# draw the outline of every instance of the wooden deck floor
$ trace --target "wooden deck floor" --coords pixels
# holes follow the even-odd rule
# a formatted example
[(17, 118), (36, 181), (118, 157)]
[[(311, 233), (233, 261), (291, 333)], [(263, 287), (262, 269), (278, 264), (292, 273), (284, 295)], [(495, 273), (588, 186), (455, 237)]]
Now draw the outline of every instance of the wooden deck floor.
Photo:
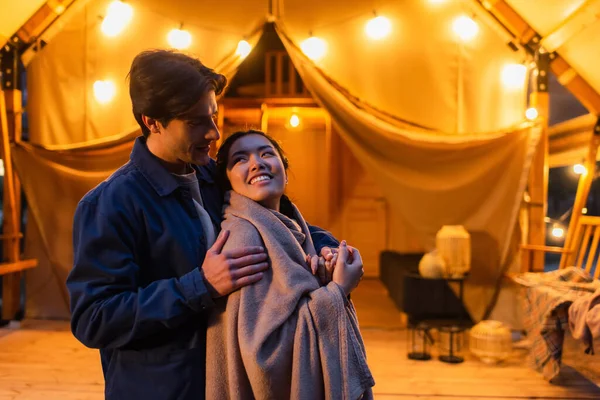
[[(463, 364), (450, 365), (434, 360), (423, 362), (407, 360), (406, 355), (406, 346), (402, 315), (396, 310), (379, 282), (365, 280), (353, 298), (357, 307), (368, 352), (369, 362), (376, 380), (375, 397), (387, 400), (396, 399), (487, 399), (600, 399), (600, 388), (568, 366), (564, 369), (562, 386), (552, 385), (544, 381), (540, 375), (525, 366), (523, 352), (516, 351), (514, 357), (505, 364), (494, 367), (487, 366), (470, 357)], [(0, 329), (0, 400), (95, 400), (103, 398), (103, 382), (98, 353), (82, 346), (70, 335), (67, 322), (43, 321), (25, 321), (19, 329)]]

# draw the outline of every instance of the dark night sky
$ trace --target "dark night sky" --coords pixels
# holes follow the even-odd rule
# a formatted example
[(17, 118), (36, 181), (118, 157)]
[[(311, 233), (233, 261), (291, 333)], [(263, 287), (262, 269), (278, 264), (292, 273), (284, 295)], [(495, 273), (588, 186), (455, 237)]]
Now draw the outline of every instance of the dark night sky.
[[(571, 208), (573, 204), (578, 182), (577, 176), (574, 174), (572, 166), (554, 168), (550, 170), (549, 179), (549, 189), (548, 216), (551, 218), (557, 218)], [(558, 82), (553, 74), (551, 74), (549, 83), (550, 101), (550, 125), (552, 125), (589, 113), (571, 93)], [(600, 185), (595, 181), (590, 192), (587, 206), (589, 215), (600, 215), (600, 209), (597, 199), (600, 198)]]

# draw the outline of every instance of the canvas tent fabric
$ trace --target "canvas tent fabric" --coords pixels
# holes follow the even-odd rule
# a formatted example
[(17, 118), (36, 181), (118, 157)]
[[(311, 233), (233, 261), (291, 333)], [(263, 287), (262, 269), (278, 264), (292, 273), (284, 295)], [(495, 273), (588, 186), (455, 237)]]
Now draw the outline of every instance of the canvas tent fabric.
[(73, 255), (72, 246), (72, 221), (77, 204), (86, 192), (101, 182), (128, 160), (135, 135), (125, 135), (121, 137), (113, 137), (108, 143), (98, 143), (58, 150), (51, 150), (25, 143), (13, 146), (13, 154), (16, 171), (20, 177), (28, 201), (29, 221), (27, 228), (25, 252), (26, 256), (37, 258), (40, 262), (37, 268), (27, 275), (27, 301), (26, 306), (28, 315), (43, 318), (59, 318), (66, 319), (70, 317), (68, 297), (65, 284), (67, 276), (72, 266)]
[[(481, 33), (475, 42), (460, 45), (452, 36), (451, 19), (468, 10), (454, 2), (432, 10), (425, 2), (414, 0), (383, 5), (379, 11), (394, 20), (394, 35), (387, 41), (368, 44), (362, 30), (365, 19), (371, 18), (372, 7), (360, 2), (317, 2), (308, 10), (304, 1), (284, 1), (279, 30), (295, 65), (318, 102), (331, 114), (334, 124), (359, 161), (370, 171), (383, 190), (392, 209), (391, 248), (402, 252), (407, 238), (394, 235), (394, 223), (418, 238), (424, 250), (432, 246), (435, 233), (443, 223), (464, 224), (480, 239), (478, 250), (495, 257), (473, 267), (481, 273), (467, 291), (467, 306), (475, 319), (482, 319), (493, 297), (495, 285), (512, 254), (509, 245), (521, 195), (539, 130), (536, 126), (520, 124), (525, 102), (525, 88), (507, 88), (501, 83), (502, 68), (508, 63), (521, 61), (522, 54), (511, 51), (492, 29), (480, 23)], [(44, 281), (50, 267), (54, 279), (48, 280), (47, 293), (62, 293), (61, 301), (66, 302), (61, 286), (71, 264), (71, 223), (75, 205), (82, 195), (126, 160), (127, 142), (136, 131), (126, 90), (125, 77), (133, 56), (142, 49), (165, 46), (164, 37), (170, 28), (181, 23), (193, 32), (193, 45), (189, 52), (197, 54), (203, 62), (232, 76), (240, 62), (231, 56), (239, 39), (255, 32), (266, 18), (265, 2), (230, 0), (217, 3), (133, 1), (134, 17), (129, 28), (118, 38), (107, 39), (99, 31), (99, 19), (108, 1), (89, 0), (28, 66), (28, 109), (31, 144), (15, 147), (15, 162), (39, 229), (43, 252), (30, 241), (28, 251), (46, 255), (49, 261), (29, 274), (29, 281)], [(297, 49), (310, 30), (326, 38), (329, 51), (324, 59), (313, 65)], [(117, 83), (117, 97), (109, 105), (95, 102), (91, 87), (95, 80), (111, 78)], [(40, 294), (28, 310), (47, 317), (69, 317), (66, 307), (46, 307), (48, 299)]]
[[(507, 87), (502, 81), (502, 71), (507, 64), (524, 62), (525, 54), (509, 50), (505, 40), (469, 1), (436, 3), (419, 0), (374, 3), (359, 1), (308, 2), (297, 0), (278, 1), (277, 16), (295, 64), (318, 102), (332, 115), (335, 126), (351, 149), (381, 185), (392, 208), (390, 248), (405, 251), (407, 242), (404, 231), (418, 237), (423, 249), (431, 247), (436, 227), (444, 223), (463, 223), (482, 236), (480, 250), (493, 247), (494, 265), (485, 267), (479, 285), (471, 289), (467, 305), (477, 320), (483, 316), (491, 298), (491, 288), (513, 255), (511, 222), (515, 217), (534, 145), (539, 135), (538, 127), (521, 125), (526, 97), (525, 86)], [(41, 293), (28, 310), (47, 317), (69, 317), (66, 307), (48, 307), (45, 292), (67, 301), (60, 286), (70, 267), (70, 225), (76, 201), (126, 159), (128, 139), (137, 133), (126, 89), (126, 75), (134, 54), (147, 48), (166, 47), (166, 32), (181, 25), (192, 32), (193, 42), (189, 52), (199, 56), (204, 63), (232, 76), (241, 61), (232, 55), (239, 39), (255, 40), (268, 14), (268, 2), (243, 0), (162, 2), (158, 0), (131, 0), (135, 15), (127, 29), (116, 38), (105, 38), (98, 29), (109, 0), (78, 0), (79, 6), (45, 48), (37, 53), (27, 66), (29, 119), (31, 145), (15, 146), (15, 162), (31, 206), (31, 216), (40, 230), (31, 229), (26, 250), (39, 256), (42, 265), (28, 274), (29, 283), (41, 284), (30, 292)], [(373, 9), (392, 20), (393, 32), (386, 40), (371, 42), (364, 35), (364, 22), (373, 16)], [(460, 43), (452, 33), (453, 18), (465, 14), (475, 16), (480, 34), (470, 43)], [(296, 48), (311, 33), (327, 40), (327, 56), (313, 64), (307, 61)], [(113, 79), (118, 91), (112, 103), (100, 104), (93, 99), (93, 82), (100, 79)], [(50, 193), (47, 189), (56, 183), (62, 192)], [(445, 213), (439, 204), (450, 205)], [(466, 196), (471, 189), (478, 195)]]
[[(294, 42), (299, 43), (311, 33), (327, 41), (327, 55), (316, 64), (356, 96), (384, 111), (424, 127), (455, 133), (492, 131), (509, 127), (523, 120), (526, 95), (524, 86), (506, 87), (502, 81), (503, 68), (508, 64), (522, 62), (525, 56), (522, 52), (513, 52), (506, 44), (506, 40), (476, 15), (480, 32), (471, 42), (462, 43), (451, 30), (455, 17), (474, 14), (470, 1), (447, 2), (436, 6), (422, 0), (384, 3), (377, 7), (377, 12), (390, 18), (394, 28), (386, 40), (374, 42), (366, 39), (363, 26), (372, 15), (374, 3), (349, 1), (314, 2), (308, 8), (305, 1), (287, 0), (282, 2), (281, 18)], [(226, 55), (233, 53), (239, 40), (248, 36), (266, 20), (268, 2), (260, 0), (230, 0), (219, 2), (136, 0), (129, 2), (134, 10), (133, 19), (125, 31), (117, 37), (107, 39), (100, 30), (101, 18), (110, 0), (86, 0), (85, 6), (66, 23), (64, 27), (28, 65), (29, 108), (31, 117), (31, 141), (46, 145), (80, 142), (121, 133), (135, 126), (130, 110), (125, 78), (133, 56), (143, 49), (168, 46), (165, 38), (169, 30), (183, 25), (192, 35), (192, 46), (187, 50), (215, 68)], [(117, 96), (108, 104), (97, 104), (92, 89), (95, 80), (111, 79), (117, 85)]]
[(322, 107), (328, 111), (337, 130), (355, 155), (380, 185), (388, 201), (394, 221), (409, 226), (411, 235), (420, 236), (420, 242), (428, 250), (435, 248), (435, 235), (442, 225), (464, 225), (473, 236), (473, 246), (497, 256), (497, 260), (474, 263), (472, 267), (474, 278), (466, 281), (465, 302), (473, 318), (479, 320), (485, 316), (488, 307), (495, 295), (496, 284), (502, 277), (512, 256), (509, 252), (511, 240), (528, 174), (528, 170), (540, 136), (540, 129), (530, 124), (509, 130), (491, 133), (454, 135), (410, 129), (406, 124), (393, 123), (385, 119), (374, 110), (364, 110), (365, 106), (340, 92), (323, 73), (316, 68), (280, 29), (286, 48), (306, 85)]

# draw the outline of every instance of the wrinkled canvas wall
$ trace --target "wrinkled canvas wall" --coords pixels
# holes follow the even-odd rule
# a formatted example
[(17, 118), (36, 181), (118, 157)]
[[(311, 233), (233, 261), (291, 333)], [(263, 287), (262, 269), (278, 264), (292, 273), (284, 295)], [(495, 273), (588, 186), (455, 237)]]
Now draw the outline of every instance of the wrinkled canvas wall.
[[(464, 223), (490, 252), (482, 251), (481, 264), (495, 262), (479, 280), (485, 285), (485, 299), (490, 299), (488, 286), (495, 283), (504, 263), (510, 256), (509, 246), (510, 232), (532, 149), (539, 132), (520, 125), (525, 102), (525, 87), (506, 88), (500, 77), (505, 64), (523, 61), (522, 54), (512, 52), (495, 32), (479, 21), (480, 33), (471, 43), (459, 44), (451, 30), (453, 18), (473, 11), (457, 1), (434, 6), (419, 0), (381, 4), (377, 11), (393, 20), (393, 34), (380, 42), (369, 42), (364, 35), (364, 23), (372, 17), (373, 5), (355, 1), (312, 2), (285, 0), (280, 22), (289, 36), (287, 46), (310, 91), (333, 118), (335, 126), (357, 158), (381, 186), (392, 209), (390, 240), (392, 248), (401, 251), (417, 237), (423, 248), (431, 248), (433, 235), (442, 224)], [(88, 158), (89, 165), (78, 165), (77, 157), (89, 150), (90, 142), (106, 140), (105, 147), (115, 150), (112, 139), (122, 137), (136, 129), (127, 92), (126, 75), (134, 55), (143, 49), (166, 46), (165, 33), (181, 24), (193, 34), (192, 52), (206, 64), (232, 75), (241, 60), (231, 56), (239, 40), (253, 33), (266, 17), (266, 2), (242, 0), (195, 2), (130, 1), (134, 9), (134, 20), (122, 35), (109, 40), (98, 29), (108, 0), (91, 0), (28, 65), (30, 135), (32, 143), (46, 148), (15, 149), (17, 164), (37, 222), (44, 252), (50, 260), (56, 285), (61, 285), (70, 267), (70, 227), (73, 209), (80, 197), (126, 158), (126, 150), (99, 171), (92, 160), (102, 163), (102, 152)], [(311, 31), (329, 42), (327, 57), (313, 65), (294, 49)], [(117, 84), (117, 97), (108, 104), (98, 104), (91, 91), (94, 80), (111, 79)], [(470, 305), (475, 316), (482, 315), (481, 306), (477, 305), (478, 288), (472, 287)], [(44, 188), (56, 181), (59, 189), (51, 197)], [(30, 274), (32, 280), (47, 275), (39, 268)], [(399, 120), (434, 129), (435, 134)], [(39, 306), (48, 300), (37, 298)], [(73, 152), (64, 160), (58, 157)]]

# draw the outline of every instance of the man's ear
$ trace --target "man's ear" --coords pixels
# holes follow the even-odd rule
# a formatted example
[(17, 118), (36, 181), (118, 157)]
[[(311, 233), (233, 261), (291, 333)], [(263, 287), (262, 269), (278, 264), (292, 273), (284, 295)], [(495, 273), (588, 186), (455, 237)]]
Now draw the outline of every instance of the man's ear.
[(142, 119), (145, 125), (150, 131), (152, 133), (158, 133), (160, 132), (160, 128), (158, 120), (152, 118), (144, 115), (142, 115)]

